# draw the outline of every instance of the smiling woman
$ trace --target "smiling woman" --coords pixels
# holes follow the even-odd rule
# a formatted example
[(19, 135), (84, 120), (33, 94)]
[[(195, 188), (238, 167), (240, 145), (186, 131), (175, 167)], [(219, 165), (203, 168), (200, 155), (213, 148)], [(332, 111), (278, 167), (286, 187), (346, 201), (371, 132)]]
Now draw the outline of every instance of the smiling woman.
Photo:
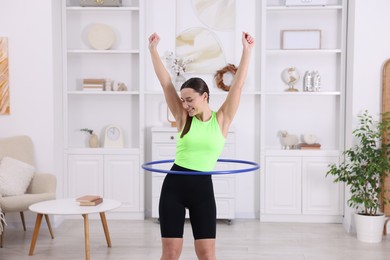
[[(161, 37), (155, 33), (149, 37), (149, 48), (154, 70), (163, 90), (167, 104), (175, 119), (178, 136), (176, 144), (175, 160), (170, 161), (173, 165), (169, 171), (182, 173), (186, 172), (188, 174), (166, 174), (161, 189), (161, 195), (159, 201), (159, 217), (162, 242), (162, 259), (179, 259), (183, 243), (183, 232), (185, 217), (185, 212), (188, 208), (195, 242), (195, 251), (199, 259), (216, 259), (215, 252), (216, 224), (216, 203), (214, 194), (213, 183), (210, 173), (214, 168), (223, 149), (231, 123), (238, 108), (241, 93), (247, 73), (252, 49), (255, 43), (253, 37), (243, 31), (241, 39), (243, 48), (240, 63), (236, 72), (226, 99), (217, 111), (213, 111), (209, 106), (209, 88), (204, 80), (197, 77), (193, 77), (185, 81), (180, 88), (180, 96), (175, 89), (170, 76), (161, 60), (157, 47)], [(208, 172), (207, 176), (198, 172)]]
[(8, 58), (8, 39), (5, 37), (0, 37), (0, 114), (5, 115), (6, 115), (10, 114), (10, 108), (9, 87), (9, 79)]

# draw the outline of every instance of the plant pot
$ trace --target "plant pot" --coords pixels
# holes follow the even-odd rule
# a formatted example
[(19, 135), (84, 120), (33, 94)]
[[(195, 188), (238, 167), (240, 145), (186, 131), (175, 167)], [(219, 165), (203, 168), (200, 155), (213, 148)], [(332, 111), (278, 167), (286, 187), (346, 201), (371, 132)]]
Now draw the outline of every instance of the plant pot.
[(99, 146), (99, 142), (98, 138), (96, 134), (91, 134), (89, 137), (88, 143), (89, 141), (89, 147), (94, 148), (100, 147)]
[(386, 215), (382, 214), (375, 216), (371, 216), (363, 215), (355, 213), (355, 222), (356, 226), (357, 238), (360, 241), (370, 243), (378, 243), (382, 241), (384, 224), (385, 220), (385, 216)]

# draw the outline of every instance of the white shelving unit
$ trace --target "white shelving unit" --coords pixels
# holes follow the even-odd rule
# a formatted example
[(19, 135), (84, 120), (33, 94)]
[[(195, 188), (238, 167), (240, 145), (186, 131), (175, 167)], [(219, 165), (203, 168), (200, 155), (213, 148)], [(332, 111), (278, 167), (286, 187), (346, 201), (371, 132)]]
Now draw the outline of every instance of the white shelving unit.
[[(260, 109), (261, 130), (260, 139), (260, 161), (261, 165), (260, 190), (260, 221), (328, 222), (341, 222), (343, 213), (343, 190), (341, 184), (334, 184), (332, 178), (324, 177), (329, 163), (338, 162), (344, 144), (345, 98), (345, 79), (347, 0), (328, 0), (326, 6), (303, 6), (287, 7), (279, 0), (263, 0), (257, 6), (260, 17), (258, 30), (261, 40), (261, 51), (258, 57), (261, 70), (258, 78), (261, 86)], [(281, 48), (281, 30), (307, 30), (317, 29), (321, 30), (321, 48), (312, 50), (285, 50)], [(283, 150), (279, 134), (283, 129), (300, 137), (305, 134), (315, 134), (321, 146), (321, 150)], [(303, 79), (305, 71), (319, 71), (322, 81), (320, 92), (303, 92)], [(299, 89), (299, 92), (286, 92), (287, 87), (281, 79), (281, 72), (288, 67), (296, 67), (301, 78), (295, 87)]]
[[(234, 122), (246, 128), (237, 128), (234, 154), (241, 160), (244, 151), (254, 155), (253, 159), (261, 163), (260, 174), (252, 179), (260, 182), (260, 221), (340, 222), (343, 214), (343, 187), (339, 184), (333, 184), (330, 177), (324, 178), (328, 163), (338, 161), (344, 146), (346, 42), (347, 14), (347, 0), (328, 0), (326, 6), (307, 7), (287, 7), (279, 0), (247, 1), (256, 7), (256, 26), (248, 23), (246, 27), (256, 27), (255, 79), (243, 90), (241, 108)], [(94, 193), (122, 201), (123, 206), (114, 213), (135, 218), (144, 218), (144, 193), (151, 198), (146, 201), (147, 210), (153, 211), (152, 198), (155, 187), (151, 173), (146, 173), (147, 183), (145, 188), (144, 173), (140, 166), (143, 162), (155, 159), (150, 127), (166, 124), (166, 113), (164, 97), (159, 84), (146, 78), (149, 74), (144, 70), (146, 37), (144, 30), (146, 1), (137, 0), (123, 0), (122, 7), (79, 7), (79, 0), (62, 0), (63, 62), (63, 94), (65, 189), (69, 197)], [(281, 30), (321, 29), (321, 49), (311, 50), (285, 50), (281, 48)], [(111, 124), (119, 125), (124, 130), (124, 149), (88, 148), (85, 134), (78, 129), (91, 128), (102, 138), (106, 126)], [(102, 23), (113, 27), (117, 38), (113, 47), (108, 50), (91, 49), (86, 40), (87, 27), (94, 23)], [(321, 150), (283, 150), (278, 133), (285, 129), (292, 135), (315, 134), (319, 139)], [(125, 83), (129, 89), (124, 92), (83, 92), (81, 85), (83, 78), (107, 78)], [(321, 90), (317, 92), (302, 92), (303, 73), (308, 70), (318, 70), (322, 79)], [(300, 92), (285, 92), (287, 87), (281, 79), (281, 72), (288, 67), (296, 67), (302, 78), (296, 85)], [(212, 88), (211, 107), (218, 108), (228, 93)], [(236, 187), (238, 191), (233, 197), (239, 198), (246, 181), (252, 176), (236, 176)], [(252, 140), (256, 139), (253, 146), (243, 147)], [(161, 51), (174, 48), (167, 44)], [(240, 205), (234, 200), (236, 211)], [(166, 16), (173, 24), (174, 18)], [(238, 24), (244, 23), (241, 16)], [(256, 120), (247, 120), (253, 116)], [(175, 36), (169, 31), (168, 36)], [(237, 59), (241, 51), (237, 51)]]
[[(117, 216), (140, 219), (144, 217), (144, 197), (143, 193), (144, 179), (139, 166), (144, 157), (143, 107), (143, 72), (144, 18), (144, 3), (140, 0), (123, 0), (121, 7), (81, 7), (78, 0), (62, 0), (63, 72), (63, 103), (64, 133), (65, 189), (67, 197), (75, 197), (87, 194), (97, 194), (109, 199), (116, 199), (122, 202), (122, 207), (114, 211)], [(116, 38), (114, 45), (108, 50), (97, 50), (90, 47), (87, 38), (88, 30), (95, 24), (102, 24), (110, 26), (114, 31)], [(86, 78), (108, 79), (123, 83), (128, 87), (128, 91), (83, 91), (82, 82)], [(103, 147), (103, 140), (105, 127), (114, 123), (122, 128), (124, 135), (124, 148), (108, 149)], [(100, 148), (88, 148), (86, 135), (78, 130), (83, 128), (93, 129), (100, 139)]]

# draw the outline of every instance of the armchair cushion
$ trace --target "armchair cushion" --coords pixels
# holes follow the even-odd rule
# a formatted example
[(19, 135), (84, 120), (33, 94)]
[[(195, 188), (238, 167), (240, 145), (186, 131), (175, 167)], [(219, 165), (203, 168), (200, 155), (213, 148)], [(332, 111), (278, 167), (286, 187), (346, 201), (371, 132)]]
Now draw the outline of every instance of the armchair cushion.
[(29, 186), (35, 172), (35, 168), (31, 165), (16, 159), (6, 156), (1, 159), (0, 164), (0, 193), (4, 196), (11, 196), (24, 194)]
[(39, 194), (25, 194), (17, 196), (14, 196), (0, 197), (0, 201), (1, 207), (3, 212), (17, 212), (26, 211), (30, 205), (41, 201), (52, 200), (56, 198), (56, 194), (54, 193), (43, 193)]

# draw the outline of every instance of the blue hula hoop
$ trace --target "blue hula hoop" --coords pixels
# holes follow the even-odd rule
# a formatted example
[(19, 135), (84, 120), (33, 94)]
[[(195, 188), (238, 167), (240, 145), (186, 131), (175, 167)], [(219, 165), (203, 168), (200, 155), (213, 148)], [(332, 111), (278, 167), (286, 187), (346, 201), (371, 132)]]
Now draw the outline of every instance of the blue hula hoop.
[(175, 161), (171, 159), (168, 160), (161, 160), (148, 162), (143, 164), (142, 167), (146, 171), (162, 173), (173, 174), (192, 175), (197, 174), (202, 175), (225, 174), (233, 174), (247, 172), (254, 171), (260, 168), (259, 164), (250, 161), (231, 159), (219, 159), (216, 161), (220, 162), (223, 162), (241, 164), (251, 165), (252, 167), (242, 169), (230, 170), (226, 170), (204, 171), (178, 171), (159, 169), (154, 168), (149, 166), (160, 164), (172, 163)]

